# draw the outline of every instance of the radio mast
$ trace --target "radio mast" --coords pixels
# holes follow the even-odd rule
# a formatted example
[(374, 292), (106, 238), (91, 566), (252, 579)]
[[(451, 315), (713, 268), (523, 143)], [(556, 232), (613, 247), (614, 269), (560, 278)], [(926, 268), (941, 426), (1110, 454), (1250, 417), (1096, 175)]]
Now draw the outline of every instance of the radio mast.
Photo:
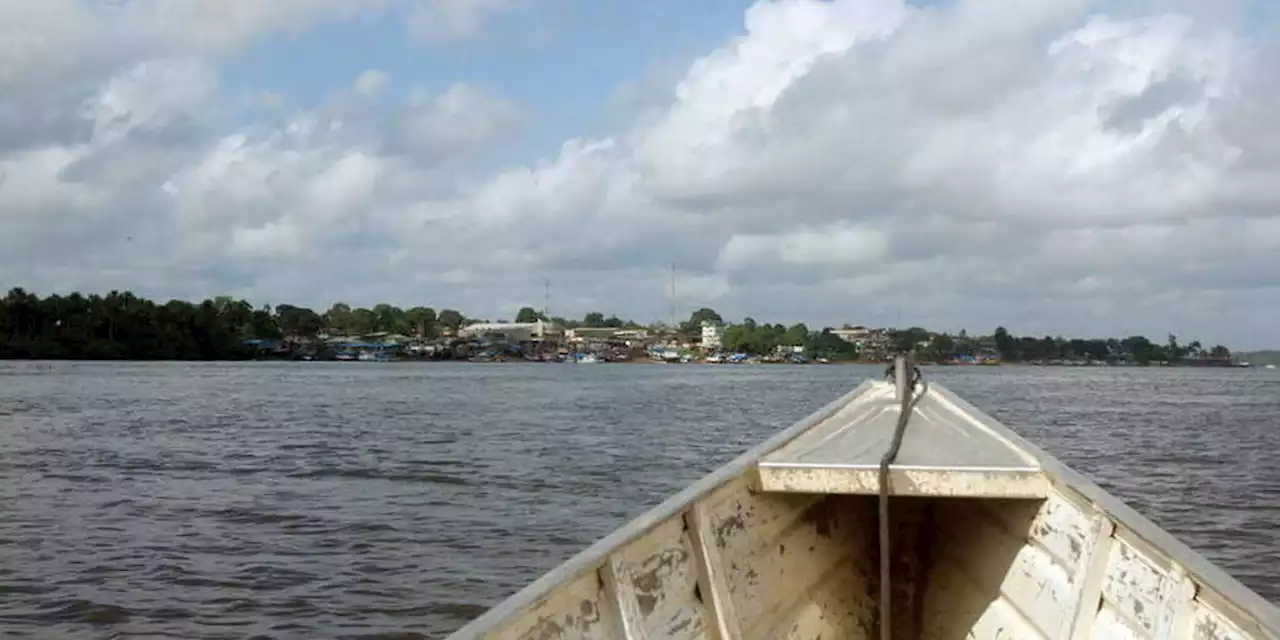
[(671, 272), (670, 308), (671, 326), (673, 330), (677, 327), (677, 313), (676, 290), (676, 266), (674, 262), (670, 266)]

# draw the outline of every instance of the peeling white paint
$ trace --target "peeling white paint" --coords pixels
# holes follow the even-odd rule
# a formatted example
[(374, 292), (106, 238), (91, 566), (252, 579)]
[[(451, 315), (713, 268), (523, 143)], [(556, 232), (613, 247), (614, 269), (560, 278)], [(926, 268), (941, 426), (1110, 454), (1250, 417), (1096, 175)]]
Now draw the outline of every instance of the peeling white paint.
[[(1037, 461), (1026, 468), (895, 468), (890, 477), (894, 638), (1001, 640), (1280, 640), (1280, 615), (1231, 580), (1204, 570), (1206, 563), (1110, 497), (1091, 488), (997, 423), (937, 387), (920, 407), (933, 427), (976, 428), (991, 442), (1022, 449), (1007, 457)], [(865, 465), (806, 462), (757, 451), (748, 465), (738, 461), (677, 501), (646, 515), (588, 556), (574, 561), (510, 605), (453, 637), (510, 640), (827, 639), (878, 637), (878, 471)], [(875, 383), (794, 435), (787, 456), (819, 452), (838, 435), (849, 450), (857, 450), (856, 421), (883, 418), (892, 411), (892, 390)]]

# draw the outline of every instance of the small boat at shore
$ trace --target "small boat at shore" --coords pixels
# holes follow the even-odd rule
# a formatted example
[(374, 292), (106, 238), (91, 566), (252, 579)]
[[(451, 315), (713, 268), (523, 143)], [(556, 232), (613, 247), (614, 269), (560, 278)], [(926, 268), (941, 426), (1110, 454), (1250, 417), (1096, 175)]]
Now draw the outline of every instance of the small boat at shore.
[(1280, 638), (1280, 611), (1113, 496), (940, 385), (924, 383), (917, 370), (898, 361), (892, 382), (870, 381), (718, 469), (585, 550), (451, 635), (455, 639), (758, 639), (921, 638), (951, 640), (1130, 638), (1134, 639), (1257, 640)]

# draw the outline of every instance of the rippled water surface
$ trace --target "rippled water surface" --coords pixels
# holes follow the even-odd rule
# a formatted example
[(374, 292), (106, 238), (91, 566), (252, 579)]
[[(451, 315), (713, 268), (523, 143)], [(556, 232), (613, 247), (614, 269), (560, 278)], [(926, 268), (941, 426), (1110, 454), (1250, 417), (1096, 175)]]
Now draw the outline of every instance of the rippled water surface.
[[(734, 367), (417, 364), (196, 364), (0, 363), (0, 637), (65, 638), (152, 637), (217, 638), (441, 637), (611, 530), (757, 442), (834, 399), (879, 367)], [(927, 373), (1097, 481), (1273, 602), (1280, 599), (1280, 463), (1280, 374), (1262, 370), (999, 368), (927, 368)]]

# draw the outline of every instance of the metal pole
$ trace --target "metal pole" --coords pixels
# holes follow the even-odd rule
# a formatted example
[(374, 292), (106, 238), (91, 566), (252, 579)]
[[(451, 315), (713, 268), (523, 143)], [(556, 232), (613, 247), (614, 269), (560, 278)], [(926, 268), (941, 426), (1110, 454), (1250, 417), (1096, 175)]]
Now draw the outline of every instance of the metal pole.
[(894, 366), (895, 378), (896, 396), (898, 401), (902, 402), (908, 393), (909, 375), (908, 358), (904, 356), (896, 356)]
[(671, 280), (670, 285), (671, 289), (670, 294), (670, 311), (672, 330), (674, 330), (677, 326), (677, 313), (676, 290), (676, 275), (675, 271), (676, 267), (675, 263), (671, 263)]

